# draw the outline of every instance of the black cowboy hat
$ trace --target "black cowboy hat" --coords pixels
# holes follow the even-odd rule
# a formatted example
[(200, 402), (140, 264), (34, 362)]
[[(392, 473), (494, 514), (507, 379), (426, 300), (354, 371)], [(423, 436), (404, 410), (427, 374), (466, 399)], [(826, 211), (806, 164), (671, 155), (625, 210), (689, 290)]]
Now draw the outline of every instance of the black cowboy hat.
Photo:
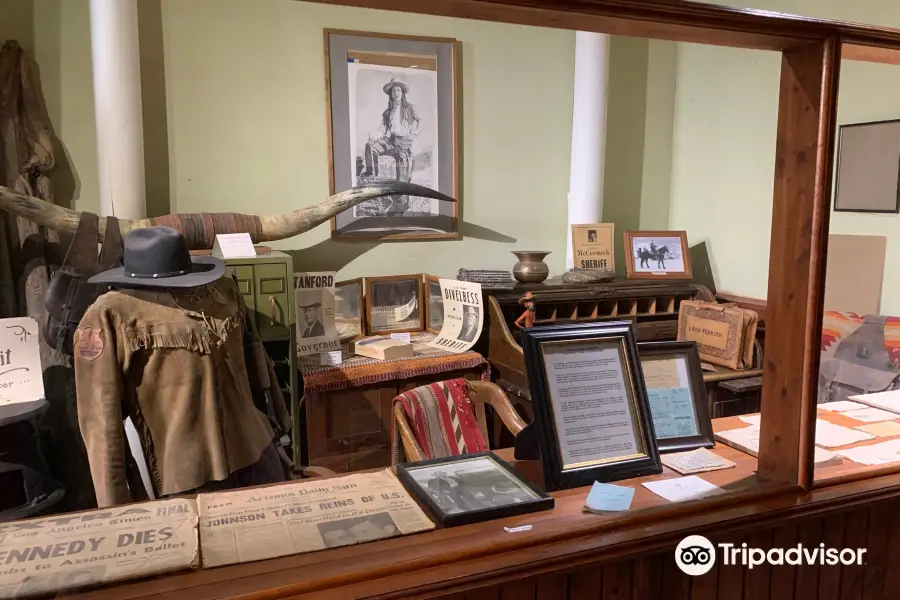
[(184, 238), (176, 229), (163, 226), (156, 226), (129, 231), (125, 236), (123, 266), (100, 273), (90, 278), (88, 282), (93, 283), (126, 287), (149, 287), (186, 288), (204, 285), (218, 280), (225, 272), (225, 264), (222, 259), (211, 256), (191, 256)]

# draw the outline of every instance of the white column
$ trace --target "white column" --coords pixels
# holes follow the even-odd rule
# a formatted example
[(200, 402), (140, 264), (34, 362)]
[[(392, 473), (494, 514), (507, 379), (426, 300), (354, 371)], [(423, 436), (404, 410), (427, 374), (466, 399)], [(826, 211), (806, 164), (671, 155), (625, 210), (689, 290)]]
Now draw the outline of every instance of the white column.
[(601, 222), (602, 217), (607, 101), (609, 37), (604, 34), (578, 31), (576, 36), (573, 122), (572, 137), (566, 254), (567, 269), (573, 268), (571, 225)]
[(93, 78), (97, 141), (97, 153), (101, 215), (132, 219), (146, 217), (145, 181), (137, 6), (137, 0), (90, 0), (90, 11)]

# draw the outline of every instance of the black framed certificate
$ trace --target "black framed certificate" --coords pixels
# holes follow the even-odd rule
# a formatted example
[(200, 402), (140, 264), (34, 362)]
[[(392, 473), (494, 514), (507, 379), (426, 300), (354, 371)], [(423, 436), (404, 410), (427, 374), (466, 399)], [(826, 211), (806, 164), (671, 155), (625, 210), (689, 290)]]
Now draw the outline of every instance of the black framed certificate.
[(648, 396), (658, 446), (660, 453), (687, 451), (699, 448), (711, 448), (715, 446), (715, 442), (698, 350), (695, 341), (676, 341), (672, 342), (653, 342), (639, 343), (638, 347), (644, 381)]
[(654, 428), (631, 322), (617, 322), (538, 327), (522, 330), (522, 339), (542, 458), (546, 486), (550, 491), (589, 485), (596, 481), (609, 481), (660, 473), (661, 466)]

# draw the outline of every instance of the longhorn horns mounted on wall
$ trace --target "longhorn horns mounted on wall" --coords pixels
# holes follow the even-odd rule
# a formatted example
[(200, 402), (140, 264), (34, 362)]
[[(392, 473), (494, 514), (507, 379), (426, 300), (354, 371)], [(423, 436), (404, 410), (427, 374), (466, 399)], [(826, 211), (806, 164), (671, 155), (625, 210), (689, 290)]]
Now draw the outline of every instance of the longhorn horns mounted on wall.
[[(288, 238), (304, 233), (344, 211), (364, 201), (386, 196), (399, 195), (426, 197), (455, 203), (453, 198), (421, 185), (402, 182), (390, 182), (357, 187), (337, 194), (317, 204), (301, 209), (278, 215), (260, 216), (235, 213), (185, 213), (168, 215), (156, 218), (118, 221), (120, 229), (123, 235), (130, 230), (157, 225), (171, 226), (182, 232), (190, 249), (212, 249), (216, 234), (249, 233), (254, 243), (269, 242)], [(0, 210), (25, 218), (40, 226), (66, 234), (74, 234), (82, 212), (62, 207), (0, 186)], [(99, 242), (104, 237), (107, 223), (106, 219), (100, 219)]]

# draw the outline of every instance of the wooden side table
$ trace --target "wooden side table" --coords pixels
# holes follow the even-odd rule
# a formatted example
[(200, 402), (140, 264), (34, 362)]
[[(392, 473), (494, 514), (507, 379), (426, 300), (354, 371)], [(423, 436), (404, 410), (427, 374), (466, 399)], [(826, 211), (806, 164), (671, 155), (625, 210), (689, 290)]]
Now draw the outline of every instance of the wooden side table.
[(342, 365), (325, 367), (318, 364), (318, 356), (299, 357), (299, 366), (304, 375), (305, 389), (306, 438), (309, 465), (328, 468), (336, 472), (347, 472), (389, 466), (391, 462), (391, 444), (393, 432), (392, 401), (395, 396), (421, 385), (461, 377), (469, 379), (490, 380), (490, 368), (486, 359), (476, 352), (453, 354), (426, 346), (435, 335), (427, 333), (412, 334), (415, 351), (415, 357), (390, 361), (382, 361), (354, 355), (344, 348)]

